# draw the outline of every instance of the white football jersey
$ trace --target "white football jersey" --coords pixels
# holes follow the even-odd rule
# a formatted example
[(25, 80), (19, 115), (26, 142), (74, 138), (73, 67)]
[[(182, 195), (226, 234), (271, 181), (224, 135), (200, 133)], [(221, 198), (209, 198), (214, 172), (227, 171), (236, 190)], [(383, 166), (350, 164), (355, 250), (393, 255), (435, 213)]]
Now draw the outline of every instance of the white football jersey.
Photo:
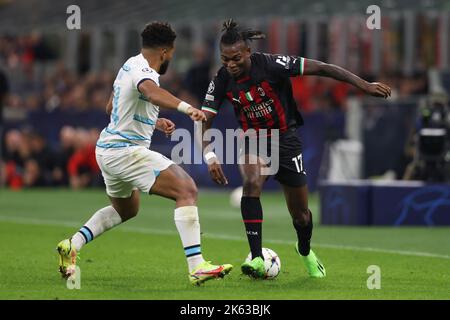
[(148, 148), (151, 142), (151, 138), (155, 127), (159, 112), (159, 107), (149, 102), (145, 96), (138, 91), (138, 85), (143, 81), (149, 79), (153, 81), (159, 86), (159, 74), (153, 69), (149, 65), (147, 61), (141, 53), (128, 59), (121, 68), (117, 75), (113, 85), (113, 89), (112, 110), (109, 124), (101, 133), (97, 143), (97, 147), (109, 149), (135, 145), (140, 145)]

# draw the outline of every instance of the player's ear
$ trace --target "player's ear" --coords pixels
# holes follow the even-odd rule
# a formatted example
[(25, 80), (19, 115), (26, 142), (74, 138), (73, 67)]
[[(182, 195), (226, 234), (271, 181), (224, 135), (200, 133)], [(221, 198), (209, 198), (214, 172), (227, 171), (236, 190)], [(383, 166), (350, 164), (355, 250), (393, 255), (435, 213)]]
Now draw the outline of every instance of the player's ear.
[(251, 54), (251, 50), (250, 46), (246, 46), (245, 50), (245, 54), (249, 57)]

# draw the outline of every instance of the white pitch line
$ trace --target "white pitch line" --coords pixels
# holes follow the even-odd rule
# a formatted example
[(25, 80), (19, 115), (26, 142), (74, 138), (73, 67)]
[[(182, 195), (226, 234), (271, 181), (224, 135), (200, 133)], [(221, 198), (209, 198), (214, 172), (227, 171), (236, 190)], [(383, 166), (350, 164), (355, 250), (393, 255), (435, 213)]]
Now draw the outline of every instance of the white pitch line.
[(435, 258), (450, 259), (450, 255), (446, 255), (424, 252), (414, 251), (400, 250), (384, 249), (368, 247), (361, 247), (344, 245), (322, 244), (314, 244), (315, 246), (320, 247), (333, 249), (337, 249), (357, 251), (375, 252), (382, 253), (410, 256), (428, 257)]
[[(445, 255), (433, 253), (425, 252), (398, 250), (354, 246), (319, 243), (314, 243), (314, 247), (319, 247), (333, 249), (355, 251), (372, 252), (410, 256), (437, 258), (450, 260), (450, 255)], [(45, 225), (54, 226), (60, 226), (77, 228), (80, 226), (80, 222), (70, 221), (63, 222), (59, 220), (49, 219), (40, 219), (24, 217), (18, 217), (4, 216), (0, 215), (0, 221), (17, 223), (22, 224)], [(130, 232), (147, 234), (178, 235), (177, 231), (137, 227), (131, 227), (124, 226), (117, 228), (118, 231), (125, 232)], [(243, 237), (235, 236), (224, 234), (213, 234), (206, 233), (201, 236), (209, 238), (238, 241), (248, 241)], [(287, 245), (292, 245), (293, 241), (274, 239), (264, 239), (264, 242)]]

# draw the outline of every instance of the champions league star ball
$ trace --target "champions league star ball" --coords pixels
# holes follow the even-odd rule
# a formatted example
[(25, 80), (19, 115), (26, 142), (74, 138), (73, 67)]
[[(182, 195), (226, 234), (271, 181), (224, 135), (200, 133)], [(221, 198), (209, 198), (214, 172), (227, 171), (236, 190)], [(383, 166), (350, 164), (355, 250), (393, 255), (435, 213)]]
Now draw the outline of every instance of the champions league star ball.
[[(278, 276), (279, 273), (281, 269), (281, 262), (276, 252), (268, 248), (262, 248), (262, 252), (264, 257), (265, 273), (266, 271), (265, 279), (273, 279)], [(250, 252), (246, 259), (246, 263), (247, 262), (251, 261), (252, 257), (251, 252)]]
[(241, 199), (243, 192), (243, 186), (236, 188), (231, 192), (230, 197), (230, 203), (231, 207), (236, 208), (240, 208)]

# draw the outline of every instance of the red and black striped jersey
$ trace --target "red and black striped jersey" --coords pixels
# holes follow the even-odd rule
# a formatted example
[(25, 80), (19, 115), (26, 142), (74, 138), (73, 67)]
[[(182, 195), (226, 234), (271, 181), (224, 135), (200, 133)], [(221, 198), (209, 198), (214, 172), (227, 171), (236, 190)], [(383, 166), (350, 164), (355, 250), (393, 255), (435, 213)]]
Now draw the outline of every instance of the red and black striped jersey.
[(252, 53), (251, 58), (251, 68), (249, 74), (239, 79), (234, 79), (227, 71), (225, 67), (221, 68), (210, 84), (202, 106), (202, 111), (217, 114), (226, 99), (232, 104), (241, 128), (245, 131), (250, 128), (256, 129), (279, 129), (281, 134), (291, 127), (296, 127), (304, 123), (293, 96), (292, 87), (289, 77), (302, 75), (305, 62), (304, 57), (276, 55), (261, 53)]

